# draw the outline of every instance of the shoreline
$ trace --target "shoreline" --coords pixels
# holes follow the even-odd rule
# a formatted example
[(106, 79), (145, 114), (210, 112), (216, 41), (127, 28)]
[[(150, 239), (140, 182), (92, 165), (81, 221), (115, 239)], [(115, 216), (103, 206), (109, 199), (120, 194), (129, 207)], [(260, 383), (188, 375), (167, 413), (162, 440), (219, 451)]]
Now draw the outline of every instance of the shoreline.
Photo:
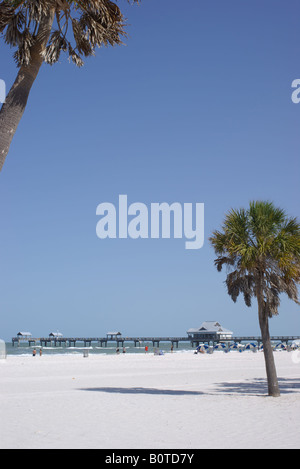
[[(112, 346), (107, 347), (91, 346), (72, 346), (68, 347), (60, 346), (47, 347), (39, 346), (32, 346), (16, 347), (10, 346), (6, 347), (6, 353), (7, 357), (16, 356), (14, 357), (32, 356), (34, 348), (36, 352), (38, 356), (41, 349), (43, 356), (54, 356), (65, 355), (69, 356), (73, 355), (102, 356), (125, 355), (143, 355), (147, 354), (158, 355), (178, 354), (183, 353), (197, 354), (197, 347), (187, 346), (182, 345), (181, 347), (172, 349), (169, 344), (163, 344), (159, 347), (154, 347), (150, 344), (145, 344), (142, 346), (134, 346), (130, 345), (122, 347)], [(238, 354), (253, 353), (263, 354), (262, 348), (258, 349), (232, 348), (219, 349), (205, 346), (199, 354), (203, 355), (224, 354), (226, 355), (240, 353)], [(296, 347), (280, 348), (272, 348), (275, 354), (283, 352), (292, 353), (296, 351), (300, 351), (300, 345)], [(145, 349), (145, 345), (149, 346), (146, 353)]]

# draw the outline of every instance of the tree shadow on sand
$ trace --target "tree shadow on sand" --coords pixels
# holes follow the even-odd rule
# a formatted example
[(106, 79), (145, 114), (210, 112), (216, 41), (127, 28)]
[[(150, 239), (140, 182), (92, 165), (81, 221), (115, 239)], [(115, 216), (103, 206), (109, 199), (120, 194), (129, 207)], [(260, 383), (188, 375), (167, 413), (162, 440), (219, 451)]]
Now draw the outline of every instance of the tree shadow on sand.
[(206, 394), (200, 391), (178, 390), (162, 389), (155, 388), (135, 387), (128, 388), (124, 387), (125, 388), (119, 387), (94, 387), (90, 388), (81, 388), (80, 390), (96, 392), (103, 392), (115, 394), (139, 394), (160, 395), (183, 396), (187, 396), (189, 395), (194, 396), (199, 395)]
[[(80, 388), (81, 391), (100, 392), (115, 394), (138, 394), (159, 395), (182, 396), (195, 396), (212, 395), (216, 396), (221, 395), (226, 395), (262, 396), (267, 396), (268, 394), (267, 380), (263, 378), (252, 379), (239, 382), (226, 382), (216, 383), (215, 388), (210, 388), (210, 392), (198, 390), (196, 391), (186, 390), (162, 389), (157, 388), (137, 387), (100, 387)], [(300, 393), (300, 378), (278, 378), (281, 395), (282, 394)]]
[[(264, 396), (268, 394), (267, 380), (263, 378), (259, 378), (252, 380), (246, 380), (242, 382), (227, 382), (217, 383), (216, 394), (222, 393), (223, 394), (239, 394), (251, 396)], [(278, 378), (279, 386), (281, 394), (300, 393), (300, 378)]]

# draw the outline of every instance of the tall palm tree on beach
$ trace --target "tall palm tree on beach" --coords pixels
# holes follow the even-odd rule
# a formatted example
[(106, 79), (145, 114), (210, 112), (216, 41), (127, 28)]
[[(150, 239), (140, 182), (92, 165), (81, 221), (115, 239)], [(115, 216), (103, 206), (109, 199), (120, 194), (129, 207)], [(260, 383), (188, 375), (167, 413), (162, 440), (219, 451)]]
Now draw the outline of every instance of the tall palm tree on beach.
[(258, 305), (258, 316), (262, 339), (268, 385), (268, 392), (270, 396), (279, 396), (280, 393), (269, 330), (269, 318), (277, 315), (280, 302), (280, 294), (285, 293), (298, 304), (298, 291), (297, 286), (300, 282), (300, 225), (296, 218), (289, 218), (282, 209), (276, 207), (270, 202), (257, 201), (250, 203), (249, 209), (230, 210), (226, 216), (221, 231), (214, 231), (210, 239), (216, 254), (215, 264), (219, 272), (225, 264), (229, 271), (226, 282), (228, 293), (235, 303), (240, 293), (242, 293), (247, 306), (251, 307), (252, 297), (256, 298)]
[[(118, 6), (110, 0), (5, 0), (0, 3), (0, 33), (8, 45), (18, 48), (14, 54), (14, 58), (19, 70), (15, 81), (0, 111), (0, 172), (2, 168), (12, 140), (25, 109), (30, 91), (43, 62), (50, 64), (57, 62), (62, 51), (67, 53), (71, 61), (80, 68), (83, 64), (83, 57), (94, 55), (96, 46), (122, 44), (121, 37), (126, 35), (124, 30), (125, 20)], [(139, 0), (132, 0), (134, 4)]]

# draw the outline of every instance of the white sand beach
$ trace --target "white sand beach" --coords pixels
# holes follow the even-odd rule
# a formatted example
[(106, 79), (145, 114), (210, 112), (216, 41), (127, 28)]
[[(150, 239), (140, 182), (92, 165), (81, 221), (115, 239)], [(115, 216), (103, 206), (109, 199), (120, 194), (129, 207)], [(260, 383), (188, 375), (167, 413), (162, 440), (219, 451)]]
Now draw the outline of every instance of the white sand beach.
[(169, 353), (159, 357), (150, 354), (92, 355), (86, 358), (81, 355), (10, 356), (0, 362), (0, 406), (1, 424), (0, 449), (77, 448), (134, 449), (147, 448), (157, 449), (222, 448), (300, 448), (300, 352), (289, 352), (283, 351), (274, 353), (282, 394), (280, 398), (267, 397), (264, 362), (263, 353), (216, 352), (212, 355), (195, 355), (191, 352)]

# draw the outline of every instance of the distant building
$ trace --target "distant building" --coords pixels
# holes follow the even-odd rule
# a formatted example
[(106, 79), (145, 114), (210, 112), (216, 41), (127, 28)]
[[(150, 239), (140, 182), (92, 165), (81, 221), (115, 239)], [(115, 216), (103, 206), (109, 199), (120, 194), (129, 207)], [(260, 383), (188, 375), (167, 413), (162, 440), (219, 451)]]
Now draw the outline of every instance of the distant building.
[(21, 339), (21, 338), (26, 339), (31, 337), (33, 335), (29, 332), (18, 332), (17, 335), (17, 337)]
[(122, 335), (121, 332), (107, 332), (106, 337), (107, 335), (107, 339), (111, 340), (115, 340), (120, 336)]
[(205, 342), (206, 341), (210, 341), (229, 340), (233, 337), (233, 332), (227, 329), (223, 328), (219, 322), (213, 321), (207, 321), (202, 323), (202, 325), (198, 328), (192, 328), (187, 331), (188, 336), (190, 339), (197, 340)]
[(59, 332), (51, 332), (49, 335), (49, 337), (58, 338), (62, 338), (63, 336), (63, 334)]

